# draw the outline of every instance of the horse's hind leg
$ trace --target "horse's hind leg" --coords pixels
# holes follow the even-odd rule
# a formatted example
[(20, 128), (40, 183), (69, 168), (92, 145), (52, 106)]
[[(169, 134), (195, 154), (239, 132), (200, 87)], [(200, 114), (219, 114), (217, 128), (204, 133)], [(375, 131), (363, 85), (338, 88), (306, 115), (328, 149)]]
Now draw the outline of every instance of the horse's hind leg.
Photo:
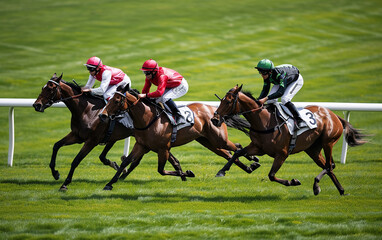
[(81, 143), (81, 142), (73, 132), (70, 132), (70, 133), (60, 140), (54, 144), (50, 163), (49, 165), (53, 176), (57, 181), (60, 177), (60, 176), (59, 172), (55, 169), (56, 163), (56, 159), (58, 151), (62, 146), (71, 145), (75, 143)]
[(321, 152), (322, 148), (321, 144), (317, 143), (313, 144), (311, 147), (304, 151), (314, 160), (314, 161), (319, 167), (323, 169), (320, 173), (320, 174), (316, 176), (314, 180), (313, 189), (314, 195), (318, 195), (321, 191), (321, 189), (319, 185), (318, 184), (324, 175), (328, 173), (327, 169), (325, 167), (326, 161), (322, 155)]
[(328, 144), (324, 146), (324, 150), (326, 161), (326, 165), (325, 165), (328, 172), (327, 174), (331, 179), (338, 190), (340, 194), (340, 195), (344, 195), (344, 189), (333, 172), (333, 165), (332, 148), (335, 143), (335, 142), (332, 144)]
[(188, 170), (184, 173), (181, 168), (179, 160), (175, 158), (171, 152), (169, 154), (169, 158), (168, 160), (181, 177), (182, 181), (186, 181), (187, 180), (186, 177), (195, 177), (194, 173), (192, 171)]
[(116, 170), (120, 169), (119, 168), (118, 164), (115, 162), (113, 162), (106, 158), (107, 153), (108, 153), (115, 143), (115, 142), (116, 141), (107, 143), (102, 152), (100, 156), (99, 157), (100, 161), (105, 165), (109, 166), (115, 169)]

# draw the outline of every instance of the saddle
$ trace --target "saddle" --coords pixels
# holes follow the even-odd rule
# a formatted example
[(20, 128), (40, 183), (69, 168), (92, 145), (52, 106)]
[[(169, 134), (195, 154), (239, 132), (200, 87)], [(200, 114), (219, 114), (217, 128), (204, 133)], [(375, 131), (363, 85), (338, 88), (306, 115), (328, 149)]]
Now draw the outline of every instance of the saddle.
[(176, 139), (177, 131), (181, 129), (186, 127), (190, 127), (194, 125), (194, 114), (192, 110), (186, 106), (178, 106), (178, 108), (182, 117), (180, 121), (176, 122), (175, 120), (175, 116), (174, 116), (169, 108), (166, 104), (163, 104), (165, 111), (164, 111), (169, 120), (173, 127), (172, 135), (171, 137), (171, 141), (172, 143), (176, 141)]
[[(274, 104), (276, 114), (285, 121), (288, 128), (290, 134), (293, 135), (296, 129), (297, 129), (295, 125), (295, 121), (292, 114), (287, 107), (277, 102), (272, 104), (273, 106)], [(307, 126), (303, 128), (297, 130), (297, 136), (308, 130), (317, 128), (317, 123), (316, 119), (314, 115), (310, 110), (306, 109), (299, 109), (299, 113), (302, 119), (303, 119)]]

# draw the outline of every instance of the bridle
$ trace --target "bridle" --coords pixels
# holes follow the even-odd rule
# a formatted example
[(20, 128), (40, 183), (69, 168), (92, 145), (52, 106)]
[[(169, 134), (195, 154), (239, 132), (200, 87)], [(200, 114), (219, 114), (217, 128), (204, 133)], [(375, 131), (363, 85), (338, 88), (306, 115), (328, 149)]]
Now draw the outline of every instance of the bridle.
[[(242, 115), (255, 112), (263, 109), (264, 107), (263, 103), (262, 105), (261, 105), (257, 108), (251, 109), (246, 111), (240, 112), (235, 113), (235, 109), (238, 109), (238, 105), (237, 107), (239, 95), (231, 92), (228, 92), (224, 98), (222, 99), (221, 99), (215, 94), (216, 98), (217, 96), (222, 102), (227, 96), (228, 95), (232, 95), (234, 99), (233, 102), (231, 110), (232, 111), (228, 114), (220, 117), (224, 120), (232, 117), (235, 115)], [(276, 115), (275, 117), (277, 122), (277, 125), (274, 127), (269, 129), (263, 130), (257, 130), (251, 127), (249, 128), (253, 131), (262, 134), (266, 134), (271, 133), (277, 130), (279, 130), (280, 133), (281, 131), (281, 126), (282, 126), (287, 122), (285, 121), (284, 121), (280, 124), (278, 123)]]
[[(246, 111), (240, 112), (235, 113), (235, 109), (238, 109), (238, 100), (239, 96), (237, 93), (235, 94), (231, 92), (228, 92), (224, 98), (222, 100), (216, 93), (215, 95), (221, 102), (226, 99), (227, 95), (232, 95), (233, 99), (234, 98), (232, 106), (230, 113), (224, 116), (222, 116), (223, 119), (230, 118), (234, 116), (235, 115), (243, 115), (249, 113), (253, 113), (260, 110), (264, 108), (263, 104), (262, 106), (261, 104), (258, 108), (251, 109)], [(230, 103), (233, 101), (229, 102)]]
[[(48, 99), (48, 106), (50, 106), (55, 103), (62, 102), (79, 97), (82, 95), (84, 95), (83, 94), (82, 90), (81, 93), (76, 95), (71, 96), (66, 98), (62, 98), (62, 92), (61, 87), (59, 83), (51, 79), (47, 82), (50, 82), (56, 85), (55, 91), (53, 96), (52, 97)], [(58, 92), (59, 93), (60, 99), (56, 100), (54, 100), (57, 96)]]

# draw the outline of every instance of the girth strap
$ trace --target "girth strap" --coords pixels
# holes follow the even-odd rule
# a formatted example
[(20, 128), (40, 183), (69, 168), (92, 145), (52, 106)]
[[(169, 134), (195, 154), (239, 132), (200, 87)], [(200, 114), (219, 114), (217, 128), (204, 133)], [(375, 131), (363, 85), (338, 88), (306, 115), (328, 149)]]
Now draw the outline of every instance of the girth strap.
[(102, 145), (106, 144), (106, 143), (110, 138), (113, 132), (115, 127), (116, 119), (114, 119), (116, 118), (112, 119), (109, 125), (109, 127), (105, 136), (101, 142), (98, 144)]

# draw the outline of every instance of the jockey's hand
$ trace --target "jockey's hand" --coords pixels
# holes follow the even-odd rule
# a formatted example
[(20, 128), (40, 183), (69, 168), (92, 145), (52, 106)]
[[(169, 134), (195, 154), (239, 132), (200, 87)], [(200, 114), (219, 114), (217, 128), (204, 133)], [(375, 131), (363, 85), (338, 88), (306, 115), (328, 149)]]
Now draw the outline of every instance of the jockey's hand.
[(138, 94), (138, 97), (141, 98), (146, 98), (146, 94), (140, 93), (142, 94)]
[(82, 92), (85, 92), (83, 93), (87, 92), (91, 92), (91, 89), (87, 88), (82, 88), (82, 90), (81, 88)]
[(258, 101), (261, 105), (265, 105), (264, 104), (268, 99), (268, 97), (264, 97), (266, 98), (259, 99)]

